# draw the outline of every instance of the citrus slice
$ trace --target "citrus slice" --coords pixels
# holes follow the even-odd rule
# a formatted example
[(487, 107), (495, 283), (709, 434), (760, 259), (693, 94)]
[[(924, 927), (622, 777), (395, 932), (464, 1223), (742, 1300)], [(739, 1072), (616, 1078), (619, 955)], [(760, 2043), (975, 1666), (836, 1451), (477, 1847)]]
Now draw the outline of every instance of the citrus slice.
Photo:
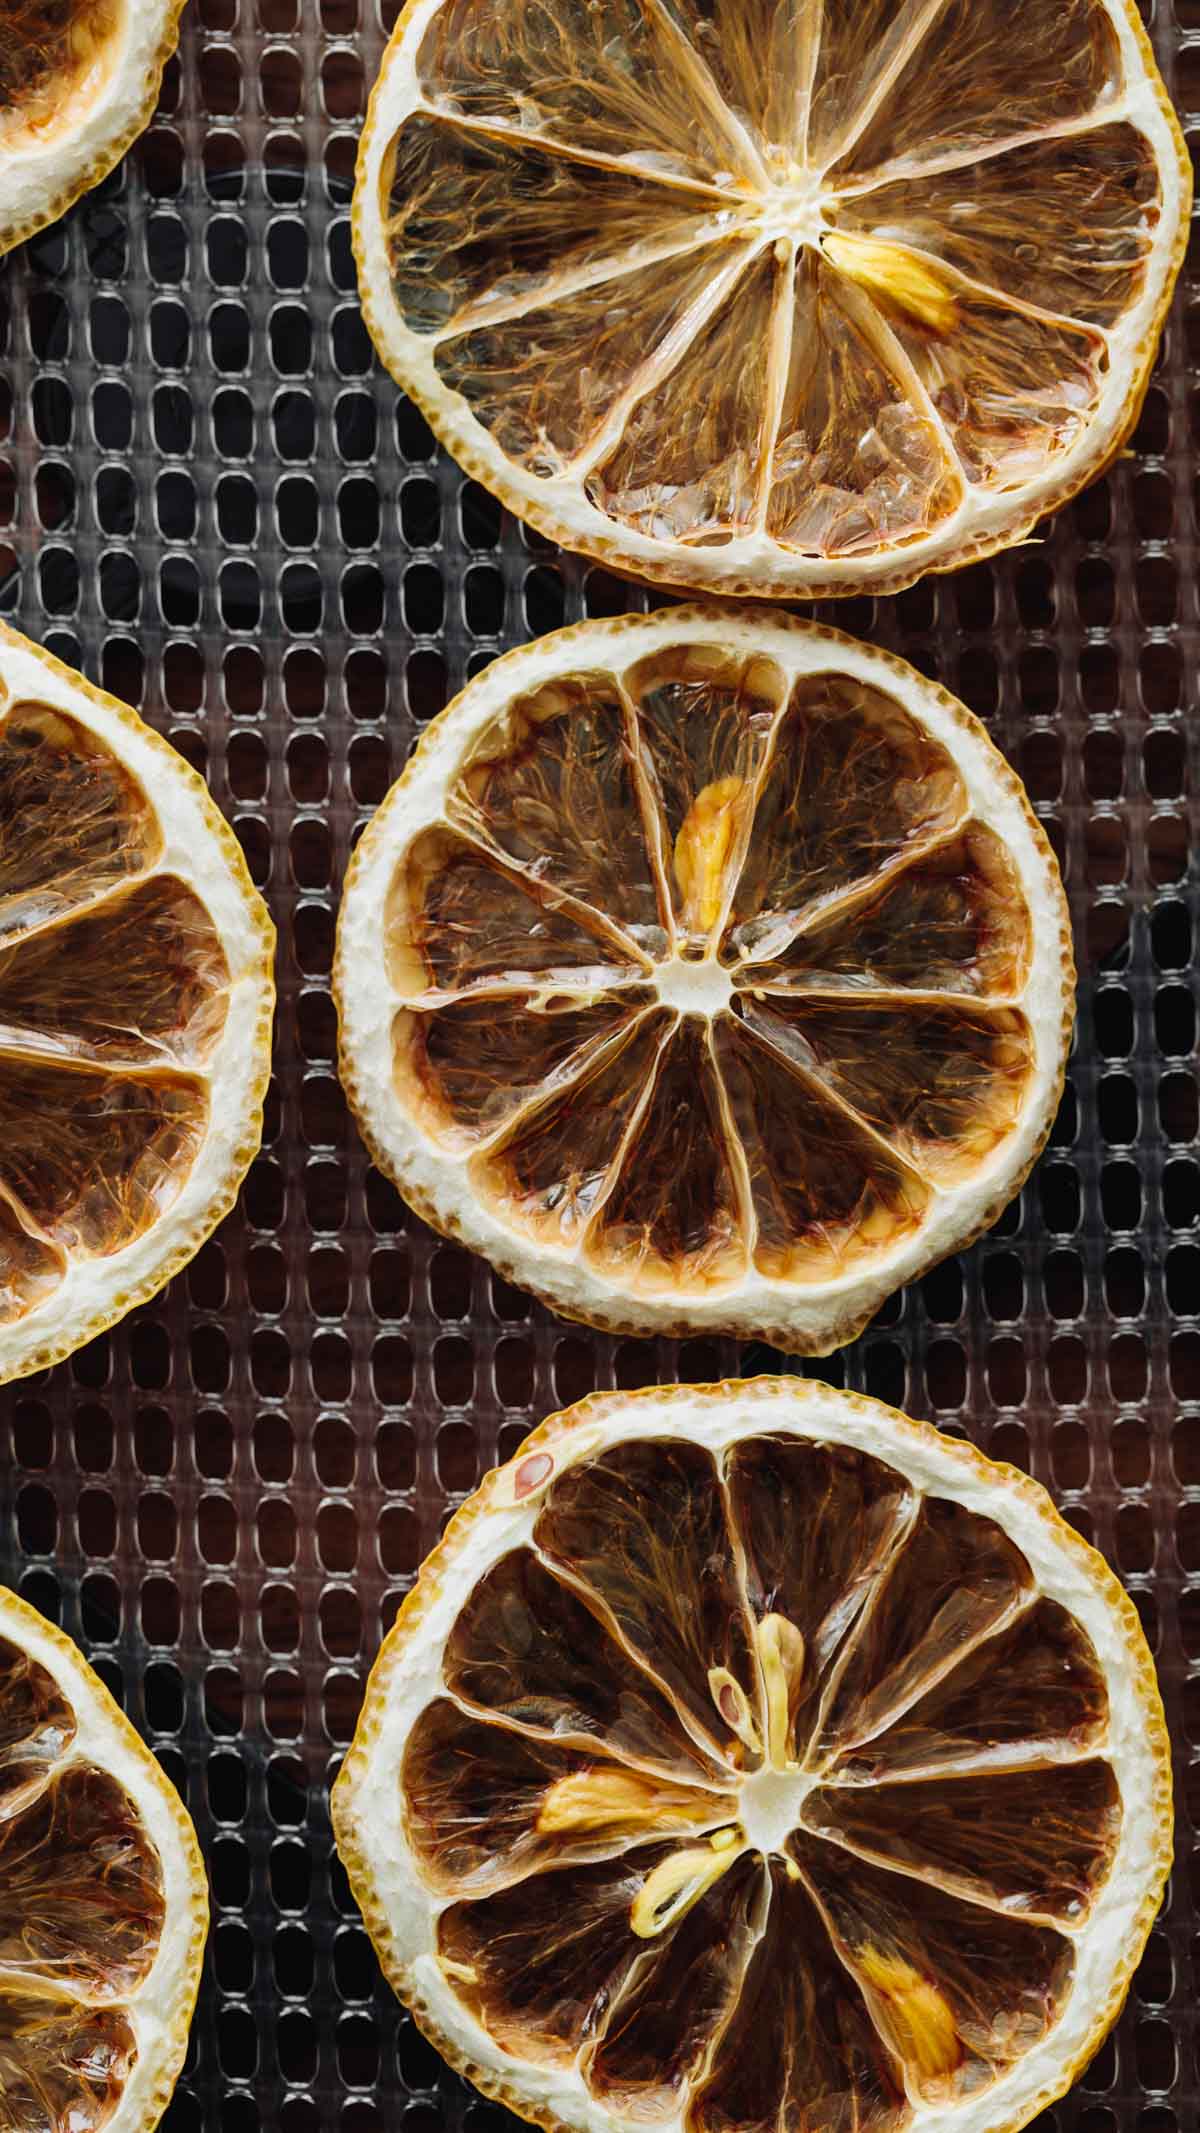
[(463, 1505), (422, 1570), (374, 1666), (354, 1742), (332, 1793), (336, 1841), (386, 1974), (451, 2063), (532, 2122), (586, 2133), (658, 2123), (694, 2133), (802, 2126), (810, 2133), (993, 2133), (1022, 2126), (1068, 2087), (1115, 2019), (1159, 1903), (1171, 1856), (1171, 1774), (1161, 1703), (1136, 1611), (1107, 1567), (1027, 1477), (877, 1403), (800, 1379), (600, 1394), (546, 1423)]
[(409, 0), (394, 31), (370, 108), (358, 164), (353, 224), (365, 316), (382, 358), (462, 465), (546, 534), (622, 570), (665, 584), (785, 596), (892, 589), (1016, 542), (1104, 466), (1135, 422), (1187, 235), (1191, 164), (1132, 0), (588, 0)]
[(175, 47), (183, 0), (0, 0), (0, 254), (55, 218), (111, 170), (152, 117), (165, 64)]
[(0, 1587), (0, 2129), (16, 2133), (150, 2133), (167, 2105), (185, 2052), (207, 1932), (207, 1884), (191, 1821), (173, 1787), (96, 1675), (68, 1639), (9, 1591)]
[(760, 612), (695, 609), (579, 625), (498, 660), (434, 722), (364, 836), (346, 880), (334, 967), (343, 1083), (371, 1151), (418, 1212), (568, 1315), (628, 1332), (722, 1329), (817, 1353), (852, 1337), (889, 1291), (979, 1232), (1018, 1189), (1056, 1114), (1073, 1015), (1069, 919), (1056, 865), (1016, 778), (964, 707), (902, 663), (826, 629)]
[(227, 1211), (260, 1141), (273, 1009), (273, 928), (234, 838), (196, 773), (128, 708), (0, 624), (0, 1380), (43, 1367), (93, 1337), (155, 1291), (189, 1259)]

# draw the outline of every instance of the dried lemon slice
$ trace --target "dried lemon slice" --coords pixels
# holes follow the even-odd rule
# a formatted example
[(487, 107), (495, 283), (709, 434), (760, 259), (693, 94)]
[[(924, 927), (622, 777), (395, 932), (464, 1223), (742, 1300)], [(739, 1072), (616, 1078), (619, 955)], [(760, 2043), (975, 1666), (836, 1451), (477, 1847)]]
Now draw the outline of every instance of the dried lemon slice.
[(877, 1403), (798, 1379), (602, 1394), (547, 1422), (463, 1507), (423, 1569), (372, 1672), (355, 1740), (333, 1793), (336, 1839), (385, 1971), (452, 2064), (525, 2117), (551, 2129), (665, 2123), (689, 2133), (750, 2133), (767, 2125), (878, 2133), (1009, 2133), (1064, 2092), (1114, 2021), (1160, 1900), (1171, 1857), (1171, 1775), (1161, 1702), (1135, 1610), (1107, 1567), (1028, 1478)]
[(817, 1353), (853, 1336), (887, 1293), (986, 1226), (1021, 1183), (1053, 1120), (1073, 1013), (1069, 921), (1057, 868), (1016, 778), (963, 707), (903, 664), (828, 630), (754, 611), (683, 609), (565, 630), (494, 663), (433, 725), (363, 838), (346, 882), (334, 969), (344, 1085), (371, 1151), (420, 1213), (570, 1316), (635, 1333), (717, 1327)]
[(166, 1776), (75, 1647), (16, 1596), (0, 1587), (0, 2130), (16, 2133), (150, 2133), (164, 2111), (184, 2058), (209, 1919), (206, 1880), (190, 1818)]
[(128, 708), (0, 624), (0, 1380), (46, 1366), (101, 1331), (161, 1286), (191, 1256), (227, 1211), (260, 1140), (273, 1006), (273, 928), (235, 840), (198, 776)]
[(395, 29), (374, 95), (360, 153), (353, 224), (365, 316), (383, 359), (463, 465), (545, 533), (622, 569), (667, 584), (776, 595), (892, 589), (1015, 542), (1105, 465), (1135, 421), (1186, 239), (1191, 164), (1131, 0), (573, 0), (410, 0)]
[(148, 123), (157, 100), (164, 65), (175, 47), (183, 0), (0, 0), (0, 254), (56, 217), (108, 173)]

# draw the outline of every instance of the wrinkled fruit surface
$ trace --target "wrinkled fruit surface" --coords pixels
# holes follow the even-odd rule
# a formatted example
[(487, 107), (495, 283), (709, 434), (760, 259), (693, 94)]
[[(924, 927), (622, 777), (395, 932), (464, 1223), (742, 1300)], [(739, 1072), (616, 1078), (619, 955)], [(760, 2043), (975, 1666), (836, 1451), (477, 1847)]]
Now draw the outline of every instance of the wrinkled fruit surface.
[(114, 1777), (77, 1751), (75, 1713), (49, 1672), (16, 1645), (0, 1637), (0, 2133), (99, 2133), (117, 2110), (137, 2063), (138, 2045), (129, 2003), (146, 1980), (158, 1951), (165, 1913), (161, 1862), (134, 1803)]
[(810, 1287), (870, 1264), (919, 1231), (945, 1192), (970, 1180), (1014, 1131), (1035, 1070), (1035, 1045), (1021, 1001), (1033, 954), (1031, 918), (1006, 844), (973, 814), (964, 778), (948, 750), (884, 691), (835, 671), (788, 681), (773, 661), (696, 643), (644, 658), (620, 673), (582, 669), (521, 695), (480, 740), (449, 790), (441, 823), (415, 836), (393, 876), (384, 917), (388, 975), (399, 1000), (392, 1033), (395, 1094), (423, 1132), (461, 1162), (467, 1189), (514, 1233), (584, 1262), (628, 1294), (719, 1295), (759, 1276)]
[[(1123, 1818), (1119, 1788), (1105, 1753), (1109, 1698), (1095, 1651), (1076, 1619), (1040, 1591), (1025, 1556), (993, 1519), (913, 1486), (883, 1459), (845, 1445), (769, 1434), (744, 1438), (719, 1456), (683, 1439), (626, 1441), (570, 1464), (543, 1492), (529, 1543), (502, 1555), (472, 1590), (445, 1644), (440, 1689), (410, 1730), (401, 1771), (406, 1833), (437, 1906), (437, 1957), (456, 1994), (505, 2050), (533, 2064), (577, 2067), (592, 2099), (636, 2120), (676, 2118), (697, 2133), (792, 2125), (817, 2133), (902, 2129), (919, 2110), (978, 2095), (1048, 2035), (1073, 1980), (1076, 1938), (1112, 1862)], [(552, 1461), (542, 1452), (515, 1469), (515, 1489), (541, 1487)]]
[(109, 1257), (149, 1230), (177, 1197), (207, 1132), (210, 1094), (204, 1072), (224, 1029), (230, 973), (210, 912), (190, 887), (161, 869), (162, 833), (148, 795), (104, 744), (66, 713), (36, 701), (10, 701), (0, 681), (0, 1324), (21, 1320), (59, 1287), (73, 1259)]
[(463, 405), (481, 428), (499, 485), (506, 469), (556, 484), (569, 532), (629, 534), (694, 551), (750, 540), (769, 580), (770, 557), (844, 560), (915, 547), (961, 518), (964, 554), (979, 512), (1042, 481), (1086, 439), (1114, 366), (1132, 399), (1142, 354), (1122, 331), (1144, 295), (1164, 207), (1163, 166), (1181, 159), (1140, 50), (1125, 49), (1105, 0), (552, 0), (450, 0), (402, 35), (403, 106), (363, 214), (380, 234), (390, 305), (435, 416)]

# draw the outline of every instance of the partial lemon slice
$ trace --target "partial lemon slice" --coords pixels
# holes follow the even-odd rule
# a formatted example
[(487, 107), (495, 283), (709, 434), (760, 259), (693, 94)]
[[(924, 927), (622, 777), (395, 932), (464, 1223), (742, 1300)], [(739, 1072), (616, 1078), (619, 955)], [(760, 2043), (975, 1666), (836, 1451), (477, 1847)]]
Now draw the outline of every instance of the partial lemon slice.
[(895, 2133), (1011, 2133), (1065, 2091), (1115, 2020), (1158, 1906), (1171, 1859), (1171, 1772), (1161, 1701), (1135, 1609), (1107, 1567), (1028, 1478), (877, 1403), (800, 1379), (601, 1394), (546, 1422), (458, 1513), (422, 1570), (373, 1669), (354, 1742), (332, 1794), (336, 1841), (386, 1973), (450, 2063), (533, 2123), (591, 2133), (662, 2123), (689, 2133), (755, 2133), (764, 2126)]
[(13, 1594), (0, 1587), (0, 2125), (13, 2133), (150, 2133), (166, 2108), (185, 2053), (207, 1932), (208, 1908), (205, 1873), (190, 1819), (173, 1787), (76, 1647)]
[(0, 254), (55, 218), (111, 170), (153, 116), (165, 63), (176, 45), (183, 0), (0, 0)]
[(1016, 778), (964, 707), (902, 663), (825, 629), (759, 612), (681, 609), (565, 630), (496, 662), (433, 724), (362, 840), (346, 882), (334, 969), (344, 1085), (369, 1147), (418, 1212), (568, 1315), (629, 1332), (723, 1329), (815, 1353), (851, 1338), (891, 1290), (978, 1233), (1016, 1191), (1048, 1132), (1059, 1098), (1074, 1007), (1069, 920), (1057, 867)]
[(0, 624), (0, 1381), (51, 1363), (123, 1316), (191, 1257), (228, 1209), (260, 1141), (273, 1009), (273, 928), (234, 838), (197, 774), (127, 708)]
[(1132, 0), (592, 0), (586, 7), (518, 0), (408, 0), (389, 45), (361, 144), (353, 221), (365, 317), (384, 361), (462, 464), (540, 530), (619, 569), (665, 584), (783, 596), (893, 589), (1017, 541), (1106, 464), (1135, 422), (1185, 242), (1191, 194), (1190, 161)]

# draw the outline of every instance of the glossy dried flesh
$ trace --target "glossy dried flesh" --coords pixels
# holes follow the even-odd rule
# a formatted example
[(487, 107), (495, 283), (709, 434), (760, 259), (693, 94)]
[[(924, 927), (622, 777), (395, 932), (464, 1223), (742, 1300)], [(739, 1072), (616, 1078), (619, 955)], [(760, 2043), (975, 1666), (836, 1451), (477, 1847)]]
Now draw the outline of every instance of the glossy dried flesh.
[(414, 104), (384, 157), (378, 203), (397, 313), (430, 350), (434, 370), (516, 468), (563, 481), (615, 523), (666, 544), (719, 544), (752, 534), (798, 556), (844, 558), (913, 544), (945, 523), (970, 496), (1018, 491), (1055, 467), (1094, 420), (1116, 330), (1142, 295), (1162, 202), (1155, 148), (1118, 106), (1124, 83), (1118, 40), (1104, 0), (714, 0), (553, 0), (446, 0), (416, 45)]
[(0, 2133), (99, 2133), (116, 2111), (138, 2056), (132, 2002), (154, 1963), (165, 1918), (161, 1861), (132, 1800), (117, 1780), (77, 1752), (75, 1714), (50, 1672), (16, 1645), (0, 1638)]
[(105, 54), (121, 20), (120, 0), (0, 0), (0, 139), (19, 128), (41, 133), (59, 118), (65, 104), (82, 88), (93, 86), (104, 64)]
[[(640, 1293), (721, 1293), (755, 1273), (802, 1285), (825, 1281), (895, 1248), (931, 1218), (941, 1194), (971, 1179), (1016, 1129), (1038, 1062), (1022, 999), (1031, 956), (1031, 920), (1008, 852), (996, 834), (973, 818), (952, 756), (888, 694), (833, 672), (786, 684), (774, 662), (699, 644), (645, 658), (621, 675), (587, 672), (545, 685), (488, 727), (448, 793), (445, 826), (420, 833), (394, 874), (384, 918), (389, 977), (402, 999), (392, 1029), (396, 1091), (430, 1136), (467, 1165), (471, 1188), (505, 1223)], [(680, 1000), (694, 977), (717, 989)]]
[(1047, 2034), (1071, 1987), (1075, 1940), (1115, 1855), (1123, 1810), (1105, 1750), (1109, 1704), (1096, 1653), (1074, 1618), (1040, 1593), (1026, 1559), (995, 1522), (949, 1499), (921, 1495), (886, 1462), (844, 1445), (769, 1435), (743, 1440), (717, 1458), (686, 1440), (631, 1441), (569, 1465), (542, 1495), (530, 1541), (502, 1557), (465, 1603), (444, 1649), (441, 1693), (415, 1721), (401, 1767), (407, 1836), (438, 1903), (437, 1949), (452, 1987), (504, 2048), (533, 2062), (577, 2065), (593, 2098), (648, 2124), (677, 2115), (699, 2133), (801, 2124), (817, 2133), (902, 2129), (919, 2103), (949, 2102), (985, 2088)]
[(151, 800), (115, 756), (71, 717), (41, 703), (23, 702), (0, 708), (0, 1323), (24, 1317), (59, 1286), (73, 1256), (106, 1256), (127, 1246), (158, 1220), (179, 1193), (207, 1131), (209, 1098), (204, 1070), (223, 1032), (230, 972), (212, 918), (192, 890), (170, 873), (158, 871), (163, 842)]

